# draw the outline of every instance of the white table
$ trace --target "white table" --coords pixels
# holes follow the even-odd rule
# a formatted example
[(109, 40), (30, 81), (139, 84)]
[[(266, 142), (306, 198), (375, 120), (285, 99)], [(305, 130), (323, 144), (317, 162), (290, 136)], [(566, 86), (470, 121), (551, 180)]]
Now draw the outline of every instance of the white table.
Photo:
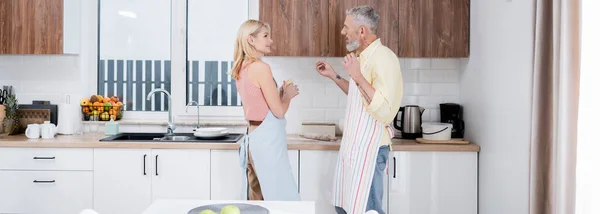
[[(334, 208), (323, 204), (317, 204), (311, 201), (287, 201), (283, 202), (275, 201), (217, 201), (195, 200), (164, 199), (163, 199), (157, 199), (142, 214), (187, 214), (190, 210), (200, 206), (219, 203), (243, 203), (263, 206), (269, 210), (273, 214), (314, 214), (319, 213), (320, 214), (335, 213)], [(321, 210), (317, 212), (315, 209)], [(327, 211), (320, 211), (325, 210)]]

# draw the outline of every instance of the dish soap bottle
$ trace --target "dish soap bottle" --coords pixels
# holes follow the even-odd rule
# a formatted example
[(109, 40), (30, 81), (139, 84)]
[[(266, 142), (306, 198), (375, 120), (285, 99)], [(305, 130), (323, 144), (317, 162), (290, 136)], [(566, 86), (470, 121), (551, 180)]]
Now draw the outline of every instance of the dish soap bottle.
[(105, 128), (105, 135), (116, 135), (119, 131), (119, 123), (114, 121), (114, 115), (112, 115), (110, 121), (106, 123)]

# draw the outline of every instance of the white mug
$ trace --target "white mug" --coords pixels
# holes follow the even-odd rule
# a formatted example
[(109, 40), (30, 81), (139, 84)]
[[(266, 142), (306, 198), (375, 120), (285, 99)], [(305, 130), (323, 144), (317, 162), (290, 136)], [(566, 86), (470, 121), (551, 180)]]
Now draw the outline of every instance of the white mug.
[(25, 134), (27, 137), (28, 138), (33, 139), (38, 138), (40, 137), (41, 127), (39, 124), (28, 124), (26, 129)]
[(54, 138), (57, 132), (57, 128), (55, 124), (50, 123), (50, 121), (44, 121), (44, 122), (41, 126), (40, 124), (41, 133), (41, 137), (44, 139), (49, 139)]

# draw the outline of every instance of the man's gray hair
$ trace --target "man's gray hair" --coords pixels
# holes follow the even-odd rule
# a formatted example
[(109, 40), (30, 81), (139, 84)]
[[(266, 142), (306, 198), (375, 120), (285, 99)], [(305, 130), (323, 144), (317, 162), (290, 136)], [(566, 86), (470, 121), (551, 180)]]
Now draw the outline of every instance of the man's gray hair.
[(359, 7), (352, 8), (346, 11), (346, 15), (351, 15), (354, 19), (360, 25), (364, 25), (368, 26), (373, 33), (376, 34), (378, 28), (380, 17), (377, 13), (372, 7), (366, 6), (357, 6)]

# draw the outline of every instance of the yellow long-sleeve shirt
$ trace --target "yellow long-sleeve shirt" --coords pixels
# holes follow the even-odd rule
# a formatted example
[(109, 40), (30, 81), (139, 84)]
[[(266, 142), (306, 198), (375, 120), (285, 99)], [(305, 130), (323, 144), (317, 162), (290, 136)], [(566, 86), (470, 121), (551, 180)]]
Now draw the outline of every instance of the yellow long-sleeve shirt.
[[(367, 54), (372, 52), (375, 47), (378, 46), (371, 55), (370, 57), (361, 57), (359, 52), (359, 61), (361, 69), (367, 62), (365, 69), (361, 71), (366, 80), (374, 87), (375, 91), (374, 96), (369, 104), (363, 96), (363, 103), (368, 113), (381, 123), (386, 124), (390, 124), (394, 119), (400, 107), (403, 94), (403, 82), (399, 60), (396, 54), (386, 46), (381, 45), (380, 39), (377, 39), (361, 52)], [(391, 136), (385, 131), (380, 145), (386, 145), (391, 144)]]

